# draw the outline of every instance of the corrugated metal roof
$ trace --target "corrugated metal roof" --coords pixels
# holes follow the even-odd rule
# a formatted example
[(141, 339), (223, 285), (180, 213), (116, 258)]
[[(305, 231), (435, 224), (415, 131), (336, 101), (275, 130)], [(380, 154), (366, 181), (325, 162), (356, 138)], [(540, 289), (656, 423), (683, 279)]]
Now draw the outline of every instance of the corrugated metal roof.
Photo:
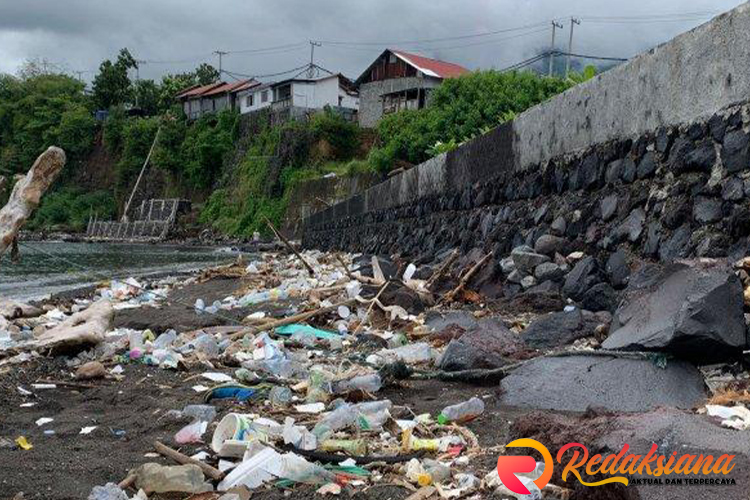
[(422, 56), (405, 52), (400, 50), (390, 49), (391, 52), (408, 64), (414, 67), (428, 76), (443, 78), (449, 78), (456, 77), (469, 72), (469, 70), (457, 64), (447, 62), (429, 58)]
[(222, 82), (216, 82), (208, 85), (192, 87), (183, 91), (177, 95), (177, 99), (190, 98), (205, 97), (217, 95), (225, 93), (236, 92), (250, 88), (260, 84), (257, 80), (249, 79), (230, 83)]

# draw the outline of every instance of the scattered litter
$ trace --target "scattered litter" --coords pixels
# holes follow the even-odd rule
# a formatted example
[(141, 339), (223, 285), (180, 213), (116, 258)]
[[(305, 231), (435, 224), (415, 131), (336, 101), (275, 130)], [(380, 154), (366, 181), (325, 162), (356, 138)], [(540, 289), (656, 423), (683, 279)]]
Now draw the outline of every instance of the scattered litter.
[(202, 373), (202, 377), (217, 383), (224, 383), (231, 382), (234, 380), (231, 376), (221, 373), (213, 372)]
[(43, 417), (45, 418), (40, 418), (35, 421), (37, 422), (35, 422), (37, 426), (42, 426), (49, 423), (53, 422), (54, 420), (53, 418)]
[(706, 405), (705, 408), (709, 416), (716, 417), (723, 419), (721, 423), (722, 426), (739, 430), (746, 430), (750, 429), (750, 410), (744, 406), (738, 405), (733, 407), (729, 407), (717, 405)]
[(82, 428), (79, 433), (84, 435), (92, 433), (98, 426), (88, 426)]
[(21, 448), (25, 450), (30, 450), (34, 447), (33, 446), (24, 436), (19, 436), (15, 441), (16, 444)]

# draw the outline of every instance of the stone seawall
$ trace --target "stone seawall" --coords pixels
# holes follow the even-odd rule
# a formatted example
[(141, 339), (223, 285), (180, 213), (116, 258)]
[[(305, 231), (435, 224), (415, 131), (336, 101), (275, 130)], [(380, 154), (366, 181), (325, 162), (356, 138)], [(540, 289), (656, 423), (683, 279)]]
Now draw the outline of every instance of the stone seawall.
[(749, 210), (745, 197), (750, 123), (746, 104), (750, 98), (750, 3), (735, 9), (550, 100), (526, 111), (513, 120), (449, 153), (434, 158), (345, 201), (310, 216), (304, 224), (303, 245), (311, 247), (424, 256), (455, 246), (493, 249), (501, 254), (546, 232), (567, 236), (573, 247), (591, 247), (607, 250), (625, 242), (644, 256), (668, 259), (690, 255), (725, 255), (745, 251)]
[(308, 219), (303, 241), (305, 246), (326, 249), (345, 249), (383, 254), (398, 253), (415, 257), (430, 256), (449, 247), (482, 248), (501, 256), (522, 243), (533, 247), (540, 234), (563, 235), (570, 243), (568, 251), (579, 249), (610, 252), (625, 244), (633, 253), (666, 261), (689, 256), (747, 256), (750, 231), (750, 111), (746, 103), (726, 108), (704, 121), (659, 129), (632, 139), (601, 143), (576, 154), (562, 155), (519, 174), (509, 165), (503, 165), (502, 151), (511, 139), (509, 126), (501, 127), (455, 152), (428, 162), (404, 174), (404, 179), (392, 179)]

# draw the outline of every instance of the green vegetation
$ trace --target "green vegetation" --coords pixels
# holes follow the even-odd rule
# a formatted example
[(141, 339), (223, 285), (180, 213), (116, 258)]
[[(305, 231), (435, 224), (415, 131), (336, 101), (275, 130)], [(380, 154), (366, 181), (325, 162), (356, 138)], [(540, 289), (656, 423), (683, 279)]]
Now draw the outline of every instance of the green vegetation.
[[(0, 175), (11, 177), (26, 170), (48, 145), (60, 145), (69, 155), (65, 173), (46, 197), (29, 227), (36, 229), (51, 227), (81, 231), (93, 209), (101, 217), (116, 217), (132, 188), (158, 131), (159, 135), (150, 164), (150, 184), (167, 196), (188, 197), (199, 203), (206, 200), (199, 220), (227, 234), (244, 235), (266, 230), (265, 216), (279, 224), (284, 215), (291, 189), (300, 182), (332, 173), (341, 176), (370, 172), (385, 174), (399, 166), (419, 163), (431, 157), (449, 151), (573, 85), (594, 76), (593, 67), (566, 80), (536, 76), (531, 73), (480, 71), (446, 81), (432, 93), (429, 106), (423, 110), (403, 111), (385, 117), (374, 132), (365, 132), (328, 110), (314, 115), (309, 121), (257, 127), (251, 136), (239, 138), (240, 116), (228, 110), (189, 122), (173, 97), (187, 87), (212, 83), (220, 74), (209, 64), (202, 64), (192, 72), (165, 75), (158, 81), (145, 79), (132, 82), (130, 77), (139, 63), (127, 49), (122, 49), (115, 59), (102, 62), (89, 94), (85, 93), (83, 83), (71, 77), (47, 72), (48, 65), (38, 61), (27, 61), (15, 76), (0, 74)], [(106, 187), (81, 181), (95, 177), (91, 169), (105, 169)], [(103, 123), (93, 119), (95, 110), (108, 110), (108, 117)], [(233, 156), (246, 151), (239, 160)]]
[(266, 217), (277, 225), (282, 222), (291, 189), (301, 181), (330, 173), (361, 171), (363, 162), (355, 158), (359, 145), (359, 127), (332, 113), (327, 111), (316, 115), (309, 122), (290, 122), (272, 127), (262, 127), (260, 131), (251, 137), (245, 156), (236, 168), (232, 177), (226, 184), (213, 192), (200, 215), (200, 221), (226, 234), (250, 236), (255, 230), (267, 234)]
[(463, 142), (483, 133), (534, 105), (548, 99), (573, 85), (573, 80), (540, 77), (530, 72), (514, 72), (480, 71), (452, 79), (446, 80), (433, 92), (429, 106), (421, 110), (403, 111), (384, 117), (377, 126), (381, 145), (370, 153), (370, 164), (376, 171), (388, 171), (397, 160), (414, 164), (422, 162), (434, 155), (454, 149)]
[(101, 220), (114, 219), (117, 215), (117, 207), (111, 193), (101, 190), (92, 191), (88, 192), (80, 188), (67, 186), (49, 193), (44, 197), (44, 201), (26, 228), (33, 230), (54, 229), (78, 231), (85, 231), (90, 216), (96, 213)]

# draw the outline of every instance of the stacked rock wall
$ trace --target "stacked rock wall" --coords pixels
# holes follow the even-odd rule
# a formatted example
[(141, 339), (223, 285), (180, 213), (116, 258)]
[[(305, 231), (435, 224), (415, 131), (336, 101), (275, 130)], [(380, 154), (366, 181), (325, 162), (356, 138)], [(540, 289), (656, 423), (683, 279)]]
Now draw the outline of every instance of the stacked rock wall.
[(750, 6), (745, 4), (726, 14), (520, 115), (517, 119), (449, 153), (437, 157), (307, 219), (302, 242), (309, 247), (403, 254), (416, 257), (458, 245), (465, 250), (480, 247), (503, 255), (522, 243), (532, 247), (540, 234), (566, 235), (573, 249), (609, 251), (622, 244), (642, 256), (668, 260), (688, 256), (746, 255), (750, 230), (750, 207), (745, 193), (750, 194), (749, 117), (747, 102), (750, 97)]

